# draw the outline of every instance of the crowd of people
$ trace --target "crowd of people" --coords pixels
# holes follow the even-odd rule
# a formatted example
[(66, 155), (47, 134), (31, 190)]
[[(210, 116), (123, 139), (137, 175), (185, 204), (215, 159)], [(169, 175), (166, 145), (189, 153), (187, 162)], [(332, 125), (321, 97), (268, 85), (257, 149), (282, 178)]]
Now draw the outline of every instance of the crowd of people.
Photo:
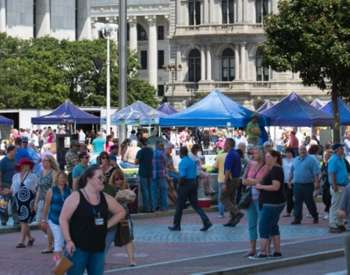
[[(198, 204), (198, 190), (203, 190), (204, 195), (212, 199), (216, 198), (219, 215), (224, 219), (226, 211), (230, 218), (222, 225), (234, 228), (246, 214), (247, 220), (247, 232), (250, 242), (247, 257), (254, 259), (274, 258), (281, 257), (279, 222), (280, 216), (292, 217), (291, 224), (296, 226), (302, 223), (304, 202), (314, 222), (318, 223), (320, 218), (314, 196), (321, 193), (326, 215), (322, 218), (329, 220), (329, 230), (333, 233), (344, 233), (346, 221), (350, 215), (350, 184), (348, 188), (350, 166), (346, 158), (347, 142), (350, 134), (346, 134), (345, 143), (321, 146), (316, 136), (299, 141), (296, 130), (292, 130), (274, 145), (258, 123), (258, 118), (254, 117), (248, 124), (245, 132), (241, 130), (196, 129), (164, 130), (161, 135), (156, 134), (149, 136), (147, 130), (133, 130), (125, 141), (119, 142), (112, 130), (108, 136), (105, 131), (94, 133), (85, 133), (81, 128), (77, 133), (77, 139), (70, 142), (70, 149), (66, 152), (63, 165), (54, 157), (57, 149), (55, 145), (56, 134), (65, 134), (65, 128), (37, 130), (30, 133), (22, 129), (18, 131), (13, 129), (7, 142), (3, 143), (5, 154), (0, 163), (0, 216), (2, 225), (7, 225), (10, 216), (21, 229), (20, 239), (16, 246), (18, 249), (33, 246), (35, 241), (31, 234), (29, 224), (36, 220), (47, 236), (47, 247), (40, 252), (44, 254), (53, 253), (53, 259), (58, 265), (65, 254), (73, 263), (67, 274), (83, 274), (85, 269), (90, 274), (103, 274), (104, 260), (112, 243), (126, 247), (130, 266), (136, 265), (132, 220), (128, 205), (136, 200), (139, 191), (144, 212), (167, 211), (172, 203), (176, 209), (170, 231), (181, 231), (182, 211), (190, 205), (201, 218), (203, 225), (200, 231), (208, 231), (213, 225), (205, 212)], [(205, 154), (206, 150), (216, 154), (214, 166), (218, 175), (217, 184), (212, 184), (209, 173), (205, 169)], [(138, 185), (129, 185), (124, 170), (138, 168)], [(257, 243), (260, 239), (259, 252)]]

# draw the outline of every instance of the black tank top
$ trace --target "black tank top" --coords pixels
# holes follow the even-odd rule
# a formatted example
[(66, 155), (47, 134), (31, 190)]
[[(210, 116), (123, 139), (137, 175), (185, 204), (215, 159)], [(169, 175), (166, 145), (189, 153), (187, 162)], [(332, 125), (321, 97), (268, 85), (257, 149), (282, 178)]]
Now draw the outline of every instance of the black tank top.
[[(79, 204), (77, 208), (73, 214), (70, 220), (70, 233), (72, 240), (76, 246), (76, 247), (86, 251), (95, 252), (100, 252), (104, 251), (105, 247), (105, 241), (107, 230), (108, 210), (108, 206), (103, 192), (100, 193), (100, 203), (95, 206), (89, 203), (85, 197), (79, 189), (80, 200)], [(95, 223), (97, 218), (99, 222)], [(102, 220), (103, 218), (103, 224), (100, 224)]]

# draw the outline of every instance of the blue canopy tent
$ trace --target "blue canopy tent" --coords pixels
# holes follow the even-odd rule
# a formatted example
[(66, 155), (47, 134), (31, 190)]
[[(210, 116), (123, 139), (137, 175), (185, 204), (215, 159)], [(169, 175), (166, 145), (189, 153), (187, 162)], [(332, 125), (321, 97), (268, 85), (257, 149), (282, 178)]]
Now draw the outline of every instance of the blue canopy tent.
[[(176, 126), (181, 127), (238, 127), (245, 127), (251, 118), (255, 113), (232, 100), (216, 89), (204, 98), (190, 107), (181, 112), (160, 119), (160, 127), (167, 127)], [(265, 125), (265, 121), (261, 122)]]
[(173, 107), (167, 102), (160, 105), (160, 106), (157, 110), (168, 115), (171, 115), (177, 113), (177, 110)]
[(65, 100), (65, 102), (55, 109), (52, 113), (42, 116), (36, 117), (31, 120), (33, 124), (100, 124), (100, 118), (94, 115), (88, 113), (82, 110), (77, 107), (69, 100)]
[(316, 109), (320, 109), (327, 103), (317, 98), (313, 100), (310, 104), (312, 106), (316, 108)]
[[(340, 124), (343, 125), (350, 125), (350, 108), (342, 99), (338, 98), (338, 107), (340, 119)], [(332, 101), (330, 101), (319, 110), (321, 110), (326, 113), (333, 117), (333, 108)]]
[(313, 107), (305, 101), (299, 96), (294, 92), (293, 92), (272, 107), (268, 109), (261, 112), (261, 114), (269, 118), (271, 126), (293, 126), (298, 127), (307, 126), (305, 127), (331, 125), (333, 122), (332, 116), (324, 112)]
[(138, 125), (138, 124), (143, 125), (147, 125), (158, 124), (161, 117), (166, 117), (167, 115), (151, 107), (140, 101), (137, 101), (132, 104), (116, 112), (112, 116), (112, 123), (117, 125), (121, 124)]
[(0, 125), (6, 125), (10, 126), (8, 125), (13, 125), (13, 120), (11, 119), (9, 119), (1, 115), (0, 116)]
[(270, 108), (274, 105), (270, 100), (266, 100), (257, 110), (257, 112), (261, 112)]

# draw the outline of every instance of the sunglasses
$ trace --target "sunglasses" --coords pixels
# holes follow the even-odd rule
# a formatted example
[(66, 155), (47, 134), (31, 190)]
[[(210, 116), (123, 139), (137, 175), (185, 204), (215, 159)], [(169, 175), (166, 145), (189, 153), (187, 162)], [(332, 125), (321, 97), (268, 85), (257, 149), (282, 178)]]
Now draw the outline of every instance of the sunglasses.
[(116, 181), (124, 180), (124, 177), (116, 177), (115, 180)]

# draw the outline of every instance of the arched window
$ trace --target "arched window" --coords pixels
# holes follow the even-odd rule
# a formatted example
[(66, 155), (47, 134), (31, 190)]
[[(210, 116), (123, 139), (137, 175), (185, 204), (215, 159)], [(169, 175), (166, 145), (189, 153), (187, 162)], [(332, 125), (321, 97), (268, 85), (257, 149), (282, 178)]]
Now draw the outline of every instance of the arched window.
[(231, 81), (235, 79), (235, 53), (232, 49), (228, 48), (224, 50), (222, 54), (222, 81)]
[(189, 21), (189, 25), (200, 25), (201, 23), (201, 1), (199, 0), (189, 0), (188, 3)]
[(229, 24), (234, 23), (234, 1), (236, 0), (222, 0), (222, 23), (225, 24)]
[(142, 25), (138, 24), (137, 25), (137, 40), (140, 41), (144, 41), (148, 40), (146, 31), (145, 30)]
[(256, 56), (256, 80), (259, 81), (269, 81), (270, 77), (270, 71), (269, 67), (264, 67), (262, 63), (263, 60), (262, 55), (260, 51), (257, 51)]
[(256, 23), (263, 23), (263, 19), (267, 14), (268, 16), (269, 10), (269, 0), (257, 0), (255, 1), (256, 15)]
[(188, 75), (188, 80), (191, 82), (198, 82), (201, 78), (201, 56), (199, 50), (195, 49), (194, 49), (190, 51), (188, 59), (188, 70), (189, 68)]

